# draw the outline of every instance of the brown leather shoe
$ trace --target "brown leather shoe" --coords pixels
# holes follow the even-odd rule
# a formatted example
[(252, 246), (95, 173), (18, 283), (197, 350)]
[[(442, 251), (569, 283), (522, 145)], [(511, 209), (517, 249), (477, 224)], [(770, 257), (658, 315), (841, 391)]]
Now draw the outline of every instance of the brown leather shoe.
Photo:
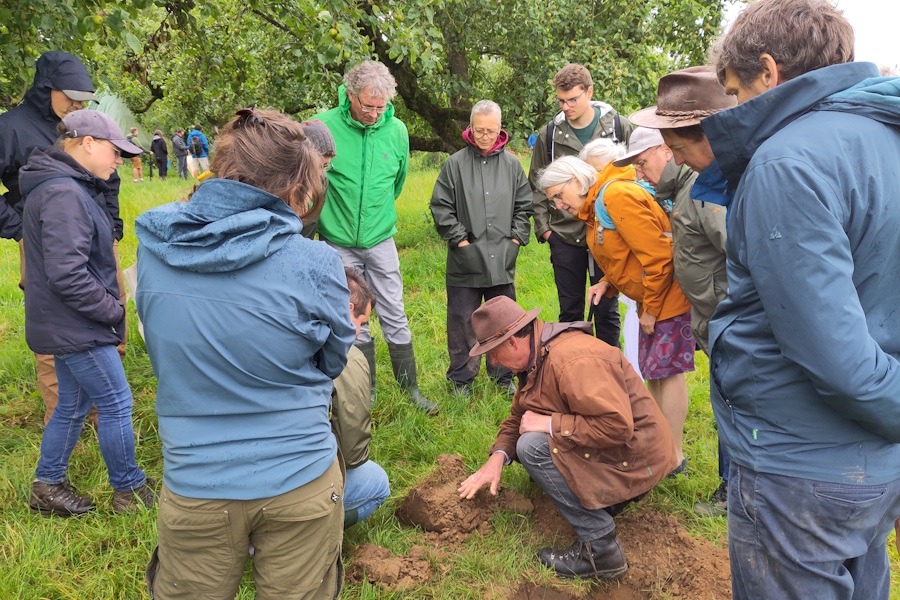
[(65, 517), (84, 515), (95, 508), (90, 498), (79, 496), (71, 486), (66, 482), (59, 484), (49, 484), (39, 481), (33, 481), (29, 504), (32, 512), (48, 516), (55, 515)]
[(156, 503), (156, 482), (153, 478), (147, 477), (143, 485), (133, 490), (115, 491), (112, 504), (114, 512), (119, 513), (127, 512), (141, 507), (152, 508)]

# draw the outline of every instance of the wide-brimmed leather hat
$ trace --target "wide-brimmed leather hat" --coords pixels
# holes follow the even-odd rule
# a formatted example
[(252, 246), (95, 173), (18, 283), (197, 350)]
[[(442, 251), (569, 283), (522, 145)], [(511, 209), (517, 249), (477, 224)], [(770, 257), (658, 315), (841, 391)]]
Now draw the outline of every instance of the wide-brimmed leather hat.
[(725, 94), (724, 88), (720, 84), (714, 71), (705, 66), (697, 66), (670, 73), (661, 78), (658, 85), (657, 105), (640, 110), (630, 115), (629, 120), (635, 125), (648, 128), (663, 129), (679, 128), (699, 124), (701, 120), (723, 110), (737, 106), (736, 97)]
[(471, 319), (472, 328), (477, 341), (468, 354), (473, 357), (482, 355), (495, 348), (531, 322), (539, 315), (541, 309), (533, 309), (527, 312), (509, 297), (501, 296), (490, 299), (473, 312)]

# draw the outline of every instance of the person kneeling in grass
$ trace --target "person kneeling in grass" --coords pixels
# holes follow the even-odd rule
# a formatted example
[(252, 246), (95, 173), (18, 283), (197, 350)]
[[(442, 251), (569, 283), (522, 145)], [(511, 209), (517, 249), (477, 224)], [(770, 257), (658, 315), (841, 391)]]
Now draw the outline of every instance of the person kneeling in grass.
[(674, 442), (665, 419), (641, 379), (619, 350), (592, 336), (590, 323), (545, 323), (537, 319), (538, 308), (527, 312), (507, 296), (490, 299), (472, 314), (472, 326), (478, 341), (470, 355), (488, 354), (489, 360), (524, 376), (513, 399), (511, 414), (502, 424), (488, 461), (458, 487), (461, 498), (470, 499), (487, 483), (495, 496), (504, 466), (518, 459), (576, 532), (578, 538), (569, 548), (544, 548), (537, 553), (540, 561), (562, 577), (614, 578), (628, 570), (625, 556), (617, 539), (613, 518), (632, 502), (639, 500), (676, 466)]

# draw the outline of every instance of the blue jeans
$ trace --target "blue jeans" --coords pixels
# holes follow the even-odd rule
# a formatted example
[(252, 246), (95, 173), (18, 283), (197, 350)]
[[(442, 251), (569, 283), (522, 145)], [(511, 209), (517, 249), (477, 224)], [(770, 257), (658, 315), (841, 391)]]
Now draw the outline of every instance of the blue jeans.
[(372, 460), (369, 460), (355, 468), (347, 470), (343, 504), (345, 511), (356, 509), (358, 513), (358, 521), (362, 521), (373, 513), (390, 495), (390, 489), (387, 475), (383, 468)]
[(528, 432), (521, 435), (517, 441), (516, 454), (518, 459), (532, 478), (553, 501), (560, 513), (574, 530), (580, 541), (592, 541), (602, 538), (615, 531), (614, 519), (606, 509), (589, 509), (584, 507), (553, 463), (549, 448), (548, 433)]
[(146, 479), (144, 472), (137, 466), (135, 458), (134, 433), (131, 416), (133, 399), (117, 349), (110, 344), (82, 352), (55, 356), (55, 368), (58, 380), (59, 402), (43, 434), (36, 477), (39, 481), (50, 484), (59, 484), (65, 481), (70, 456), (80, 435), (85, 418), (93, 405), (98, 407), (98, 434), (100, 450), (108, 470), (110, 482), (114, 489), (122, 491), (134, 489), (143, 485)]
[(886, 540), (900, 512), (900, 479), (884, 485), (862, 485), (838, 484), (757, 472), (732, 462), (728, 496), (728, 536), (734, 600), (756, 600), (764, 598), (800, 600), (888, 600), (890, 577)]

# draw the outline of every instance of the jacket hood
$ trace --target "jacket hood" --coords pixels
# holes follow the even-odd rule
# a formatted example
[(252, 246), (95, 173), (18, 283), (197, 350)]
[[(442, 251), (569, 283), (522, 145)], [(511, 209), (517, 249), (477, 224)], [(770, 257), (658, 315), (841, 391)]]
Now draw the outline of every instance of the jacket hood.
[(75, 56), (66, 52), (52, 51), (44, 54), (37, 60), (34, 80), (31, 88), (26, 92), (23, 102), (29, 104), (48, 120), (59, 123), (59, 117), (53, 112), (50, 102), (50, 90), (61, 90), (65, 89), (94, 92), (94, 88), (89, 74), (84, 64)]
[(491, 156), (502, 150), (509, 141), (509, 134), (504, 130), (502, 128), (496, 139), (494, 144), (488, 152), (484, 153), (476, 144), (471, 127), (467, 127), (462, 133), (462, 138), (479, 154), (486, 156)]
[(136, 233), (141, 245), (164, 263), (174, 268), (201, 273), (221, 273), (234, 271), (255, 263), (277, 252), (295, 234), (301, 234), (302, 222), (283, 200), (253, 186), (225, 179), (211, 179), (202, 183), (187, 203), (176, 202), (146, 211), (135, 220)]
[(676, 165), (674, 159), (670, 159), (667, 163), (658, 181), (655, 186), (655, 197), (659, 201), (672, 199), (687, 179), (689, 179), (693, 171), (685, 164), (680, 166)]
[(338, 88), (339, 105), (344, 120), (352, 126), (363, 129), (367, 128), (372, 129), (376, 129), (381, 127), (393, 117), (394, 113), (394, 108), (392, 102), (388, 102), (386, 110), (373, 125), (365, 125), (352, 118), (350, 111), (350, 100), (347, 94), (346, 88), (343, 84)]
[(538, 369), (542, 363), (543, 359), (552, 347), (552, 342), (555, 338), (564, 333), (570, 331), (581, 331), (593, 336), (592, 324), (588, 322), (544, 322), (539, 319), (535, 319), (535, 324), (534, 347), (531, 352), (534, 359), (532, 369)]
[[(861, 103), (871, 106), (861, 100), (861, 93), (849, 98), (843, 98), (832, 104), (833, 108), (822, 108), (818, 105), (824, 100), (841, 92), (847, 91), (863, 81), (878, 74), (877, 67), (871, 63), (845, 63), (815, 70), (788, 81), (744, 103), (706, 118), (701, 123), (724, 176), (730, 181), (739, 181), (752, 157), (763, 143), (787, 125), (811, 110), (844, 110), (856, 112)], [(865, 100), (870, 101), (875, 97), (884, 99), (883, 91), (889, 90), (891, 86), (876, 86), (882, 93), (875, 94), (870, 88), (865, 91)], [(869, 112), (873, 115), (886, 111), (872, 108)], [(886, 108), (888, 103), (880, 103), (878, 107)]]
[(827, 111), (849, 112), (867, 117), (885, 124), (895, 126), (900, 126), (900, 77), (876, 77), (866, 79), (848, 89), (831, 95), (814, 108), (814, 110)]
[(23, 197), (47, 180), (64, 177), (73, 179), (82, 183), (96, 193), (105, 192), (109, 189), (106, 182), (88, 171), (70, 155), (65, 152), (54, 147), (43, 150), (34, 150), (29, 157), (28, 162), (19, 172), (19, 178), (20, 190)]

